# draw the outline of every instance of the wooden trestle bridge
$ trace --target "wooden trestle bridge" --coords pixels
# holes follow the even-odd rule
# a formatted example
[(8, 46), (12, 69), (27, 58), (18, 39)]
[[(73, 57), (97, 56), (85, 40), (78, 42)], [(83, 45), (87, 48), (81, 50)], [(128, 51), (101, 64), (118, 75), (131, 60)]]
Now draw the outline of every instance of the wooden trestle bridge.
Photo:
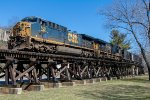
[[(4, 78), (5, 76), (5, 85), (8, 85), (17, 86), (17, 84), (22, 84), (26, 81), (29, 84), (41, 84), (42, 80), (44, 80), (48, 82), (51, 81), (56, 82), (67, 81), (78, 80), (96, 78), (103, 77), (107, 77), (108, 79), (111, 77), (116, 77), (118, 78), (122, 76), (132, 75), (132, 67), (134, 64), (137, 68), (140, 65), (136, 62), (128, 61), (124, 60), (114, 59), (115, 57), (112, 55), (107, 54), (109, 53), (103, 53), (103, 54), (100, 59), (96, 58), (88, 58), (73, 56), (61, 55), (53, 54), (35, 53), (33, 52), (15, 51), (0, 49), (0, 64), (5, 65), (0, 67), (0, 78)], [(42, 77), (45, 76), (47, 77)]]

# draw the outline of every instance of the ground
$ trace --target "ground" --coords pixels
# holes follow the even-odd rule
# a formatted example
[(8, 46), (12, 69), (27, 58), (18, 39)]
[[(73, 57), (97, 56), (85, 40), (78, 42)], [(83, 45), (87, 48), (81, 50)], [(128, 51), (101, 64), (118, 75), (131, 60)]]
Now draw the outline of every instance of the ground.
[(20, 95), (1, 94), (0, 95), (0, 100), (150, 100), (150, 81), (146, 80), (149, 78), (146, 76), (139, 76), (132, 79), (116, 80), (104, 82), (92, 84), (90, 84), (83, 86), (75, 86), (71, 87), (55, 88), (47, 89), (43, 91), (37, 92), (29, 92), (25, 91)]

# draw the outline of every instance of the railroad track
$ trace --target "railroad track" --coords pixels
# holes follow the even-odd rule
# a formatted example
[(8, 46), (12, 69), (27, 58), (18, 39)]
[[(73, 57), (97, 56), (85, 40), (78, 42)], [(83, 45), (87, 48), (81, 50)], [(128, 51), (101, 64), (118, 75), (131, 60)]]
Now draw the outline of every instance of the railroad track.
[(59, 58), (68, 59), (83, 60), (97, 60), (97, 58), (89, 58), (76, 56), (72, 55), (73, 56), (66, 55), (54, 54), (40, 53), (32, 52), (20, 51), (16, 51), (4, 49), (0, 49), (0, 56), (3, 57), (7, 57), (22, 58), (30, 58), (45, 59)]
[[(41, 60), (46, 60), (50, 59), (57, 60), (65, 60), (63, 59), (70, 60), (78, 60), (76, 61), (80, 60), (95, 61), (103, 61), (121, 63), (125, 63), (128, 61), (122, 60), (122, 61), (111, 59), (113, 58), (109, 58), (106, 56), (104, 56), (100, 58), (92, 58), (82, 57), (71, 55), (66, 55), (54, 54), (40, 53), (32, 52), (20, 51), (16, 51), (4, 49), (0, 49), (0, 55), (1, 59), (0, 57), (1, 61), (3, 58), (3, 60), (9, 58), (7, 59), (11, 58), (16, 59), (22, 58), (20, 59), (25, 59), (29, 58), (31, 59), (33, 58)], [(128, 62), (129, 64), (129, 61)]]

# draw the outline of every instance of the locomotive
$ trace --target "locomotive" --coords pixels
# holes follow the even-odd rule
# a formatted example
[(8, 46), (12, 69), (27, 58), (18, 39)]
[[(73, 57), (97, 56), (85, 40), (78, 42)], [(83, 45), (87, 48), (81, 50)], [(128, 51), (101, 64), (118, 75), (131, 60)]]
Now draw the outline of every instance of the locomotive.
[(112, 45), (105, 41), (89, 36), (85, 34), (80, 34), (76, 32), (71, 32), (67, 29), (68, 28), (61, 25), (48, 21), (41, 19), (42, 18), (31, 16), (33, 17), (27, 17), (23, 19), (14, 26), (12, 32), (13, 33), (10, 37), (10, 39), (8, 42), (8, 49), (14, 50), (25, 51), (35, 52), (48, 53), (54, 53), (59, 54), (72, 55), (86, 57), (97, 57), (95, 58), (103, 57), (104, 54), (111, 58), (111, 57), (116, 59), (119, 60), (123, 59), (130, 60), (134, 61), (135, 60), (138, 62), (140, 59), (140, 57), (136, 55), (134, 55), (125, 50), (121, 50), (118, 45)]

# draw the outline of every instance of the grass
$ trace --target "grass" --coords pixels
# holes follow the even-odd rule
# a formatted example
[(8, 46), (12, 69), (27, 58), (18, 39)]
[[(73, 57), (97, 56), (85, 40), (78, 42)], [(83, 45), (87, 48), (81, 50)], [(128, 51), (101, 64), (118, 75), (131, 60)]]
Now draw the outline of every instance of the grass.
[(77, 86), (71, 87), (55, 88), (47, 89), (43, 91), (39, 92), (28, 92), (26, 91), (24, 92), (20, 95), (1, 94), (0, 95), (0, 100), (150, 100), (150, 81), (146, 80), (149, 78), (146, 76), (140, 76), (132, 79), (117, 80), (104, 82), (93, 84), (89, 84), (85, 86)]

